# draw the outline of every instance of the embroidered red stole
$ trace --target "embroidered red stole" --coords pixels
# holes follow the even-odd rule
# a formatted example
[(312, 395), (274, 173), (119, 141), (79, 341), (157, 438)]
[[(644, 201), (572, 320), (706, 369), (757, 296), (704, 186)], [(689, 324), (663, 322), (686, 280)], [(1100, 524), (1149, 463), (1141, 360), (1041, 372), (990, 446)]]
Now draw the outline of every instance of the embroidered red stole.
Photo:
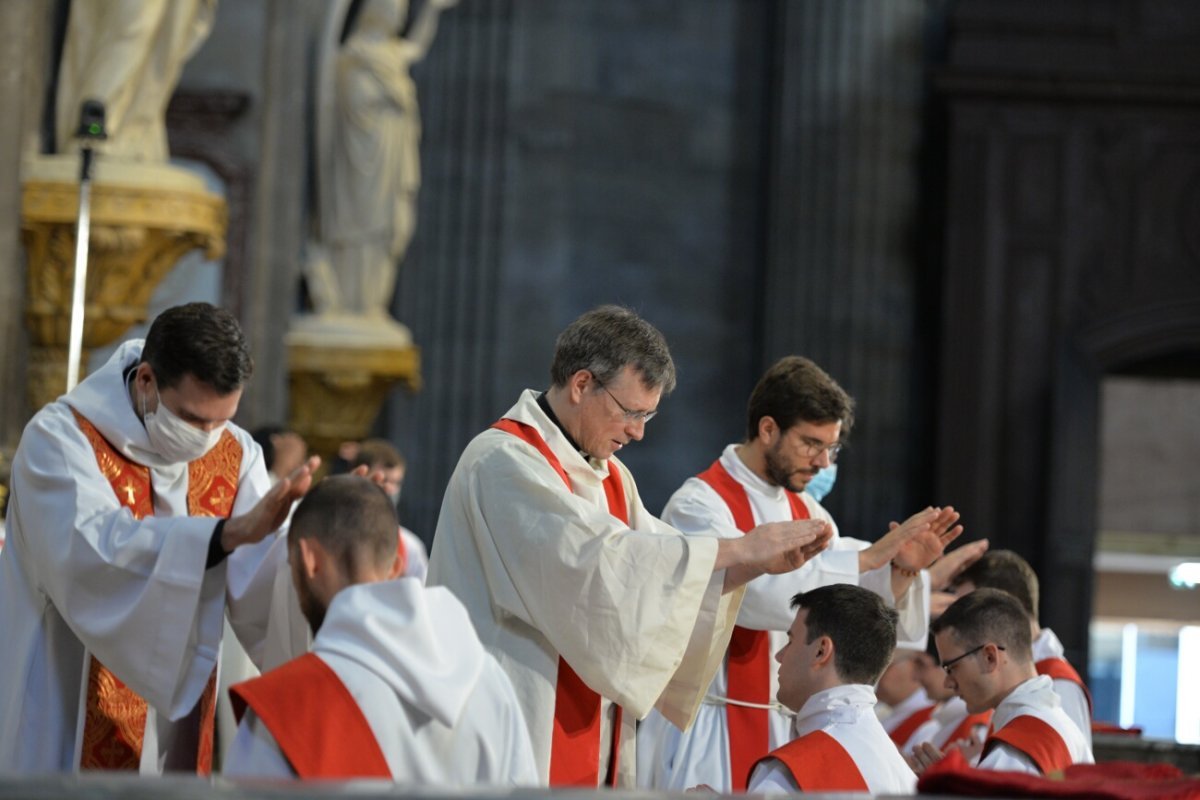
[[(735, 626), (727, 653), (727, 694), (730, 699), (762, 705), (771, 704), (770, 688), (771, 658), (769, 632)], [(770, 749), (768, 711), (764, 708), (750, 708), (727, 703), (726, 712), (730, 749), (732, 792), (745, 791), (750, 767)], [(697, 477), (711, 486), (730, 508), (736, 525), (744, 534), (756, 526), (746, 489), (717, 460)], [(793, 520), (809, 519), (808, 508), (796, 493), (785, 491), (791, 507)]]
[[(558, 667), (554, 722), (552, 737), (549, 780), (550, 786), (573, 786), (596, 787), (599, 783), (601, 711), (601, 696), (587, 685), (560, 655)], [(569, 477), (557, 457), (534, 427), (511, 419), (501, 419), (490, 427), (512, 434), (537, 449), (564, 482), (569, 490), (573, 491)], [(619, 470), (614, 458), (609, 464), (609, 475), (603, 483), (610, 514), (629, 525), (628, 505)], [(617, 706), (611, 738), (611, 755), (604, 785), (612, 787), (616, 785), (622, 715), (621, 707)]]
[(391, 771), (375, 736), (359, 705), (336, 673), (314, 653), (308, 653), (261, 676), (230, 687), (235, 716), (240, 721), (247, 707), (251, 708), (272, 734), (280, 749), (301, 779), (392, 778)]
[(1060, 771), (1071, 765), (1073, 761), (1066, 743), (1055, 728), (1041, 719), (1031, 715), (1022, 715), (1015, 718), (1000, 729), (992, 733), (985, 742), (981, 758), (985, 758), (998, 743), (1002, 742), (1020, 751), (1033, 760), (1043, 775), (1049, 775), (1053, 772)]
[(935, 703), (917, 710), (911, 714), (889, 733), (889, 736), (898, 747), (902, 747), (921, 725), (930, 719), (936, 707)]
[[(80, 769), (137, 770), (140, 762), (147, 712), (147, 703), (94, 657), (90, 660)], [(231, 433), (225, 431), (215, 447), (204, 456), (188, 465), (188, 512), (192, 516), (229, 517), (236, 497), (242, 458), (242, 447)], [(149, 469), (126, 458), (110, 445), (87, 419), (75, 411), (76, 419), (94, 451), (102, 475), (110, 484), (120, 504), (130, 509), (137, 520), (153, 515), (153, 496)], [(215, 668), (199, 701), (200, 732), (197, 756), (197, 773), (204, 775), (211, 773), (216, 702), (216, 672)]]
[(1093, 710), (1093, 701), (1089, 690), (1081, 677), (1072, 665), (1062, 658), (1052, 657), (1035, 662), (1036, 674), (1049, 676), (1053, 680), (1066, 680), (1077, 684), (1083, 691), (1088, 704), (1089, 716)]
[[(868, 786), (854, 760), (838, 741), (823, 731), (818, 730), (800, 737), (780, 747), (753, 765), (751, 770), (771, 758), (778, 759), (786, 766), (800, 790), (804, 792), (869, 792)], [(741, 781), (748, 782), (749, 771)]]

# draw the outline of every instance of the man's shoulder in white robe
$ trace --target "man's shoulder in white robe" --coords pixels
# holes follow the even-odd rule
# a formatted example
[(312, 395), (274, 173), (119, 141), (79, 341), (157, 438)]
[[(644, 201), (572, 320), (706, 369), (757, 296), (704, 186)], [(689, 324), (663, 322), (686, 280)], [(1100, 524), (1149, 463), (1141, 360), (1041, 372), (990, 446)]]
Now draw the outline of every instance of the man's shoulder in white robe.
[[(352, 586), (336, 594), (312, 649), (337, 675), (362, 711), (396, 780), (428, 785), (532, 785), (539, 781), (524, 719), (511, 682), (478, 640), (461, 603), (446, 588), (424, 588), (415, 577), (391, 581)], [(226, 773), (230, 776), (286, 777), (295, 775), (270, 733), (252, 711), (246, 711)]]

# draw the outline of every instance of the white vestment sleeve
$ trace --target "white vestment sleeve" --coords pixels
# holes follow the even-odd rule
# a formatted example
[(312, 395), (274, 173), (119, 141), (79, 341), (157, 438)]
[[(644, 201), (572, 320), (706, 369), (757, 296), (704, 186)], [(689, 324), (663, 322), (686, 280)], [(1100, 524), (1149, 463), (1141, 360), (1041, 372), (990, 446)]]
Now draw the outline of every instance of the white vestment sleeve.
[[(795, 594), (833, 583), (859, 583), (857, 549), (850, 547), (832, 547), (796, 570), (778, 575), (762, 575), (749, 582), (738, 613), (737, 625), (756, 630), (788, 630), (795, 615), (789, 601)], [(664, 511), (663, 521), (688, 535), (734, 538), (745, 534), (736, 527), (730, 507), (710, 486), (693, 477), (674, 495)], [(834, 524), (826, 513), (818, 517)]]
[(1092, 747), (1091, 713), (1085, 693), (1079, 685), (1072, 681), (1064, 679), (1053, 679), (1052, 683), (1054, 691), (1062, 701), (1062, 709), (1081, 731), (1088, 746)]
[(1036, 775), (1041, 775), (1041, 771), (1033, 761), (1027, 755), (1003, 742), (1000, 742), (993, 746), (987, 756), (980, 760), (977, 768), (1001, 771), (1013, 771)]
[[(623, 472), (633, 531), (608, 513), (565, 489), (561, 478), (534, 448), (498, 430), (494, 435), (510, 438), (480, 455), (465, 478), (476, 507), (469, 512), (479, 517), (470, 527), (483, 562), (494, 609), (523, 621), (547, 640), (589, 686), (639, 718), (648, 713), (686, 659), (712, 662), (714, 670), (728, 641), (729, 626), (709, 647), (688, 648), (694, 631), (715, 626), (720, 608), (735, 612), (729, 598), (713, 599), (710, 594), (718, 546), (716, 540), (684, 536), (651, 517), (642, 506), (627, 470)], [(711, 676), (684, 676), (697, 688), (693, 712)]]
[(783, 763), (777, 759), (772, 759), (755, 767), (748, 782), (746, 793), (751, 795), (758, 794), (794, 794), (799, 793), (800, 789), (792, 777), (791, 773)]
[(223, 775), (230, 778), (297, 778), (296, 773), (282, 753), (276, 741), (267, 728), (255, 714), (252, 709), (247, 708), (245, 715), (238, 727), (236, 736), (227, 761), (222, 771)]
[(216, 521), (210, 518), (150, 517), (138, 522), (117, 500), (111, 485), (98, 469), (96, 453), (73, 419), (41, 414), (25, 430), (19, 457), (13, 465), (14, 514), (19, 517), (23, 545), (37, 569), (34, 580), (85, 647), (144, 699), (174, 720), (188, 714), (195, 706), (215, 666), (222, 629), (224, 566), (205, 571), (207, 552)]

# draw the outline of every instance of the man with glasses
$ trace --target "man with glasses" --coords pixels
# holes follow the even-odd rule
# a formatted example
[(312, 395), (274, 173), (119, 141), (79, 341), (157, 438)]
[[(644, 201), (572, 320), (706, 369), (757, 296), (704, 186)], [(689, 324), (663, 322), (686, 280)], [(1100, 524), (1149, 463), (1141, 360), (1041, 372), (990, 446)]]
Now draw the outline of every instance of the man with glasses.
[(646, 511), (630, 473), (613, 455), (628, 444), (641, 439), (661, 400), (675, 386), (674, 365), (662, 334), (628, 309), (607, 305), (584, 314), (559, 335), (547, 392), (526, 391), (501, 420), (468, 444), (446, 490), (432, 550), (428, 583), (450, 587), (466, 605), (480, 637), (508, 672), (522, 703), (542, 781), (555, 786), (634, 785), (634, 723), (656, 705), (676, 726), (687, 727), (725, 650), (741, 596), (740, 587), (762, 573), (794, 570), (823, 547), (831, 534), (826, 521), (782, 522), (760, 526), (739, 539), (686, 537)]
[(1081, 676), (1065, 659), (1064, 647), (1052, 630), (1040, 626), (1038, 619), (1039, 593), (1039, 579), (1025, 558), (1010, 550), (996, 550), (989, 552), (965, 569), (954, 582), (954, 594), (960, 597), (979, 588), (991, 588), (1006, 591), (1019, 601), (1029, 617), (1035, 666), (1039, 675), (1051, 676), (1054, 689), (1062, 701), (1063, 708), (1084, 734), (1089, 746), (1092, 741), (1092, 703), (1090, 694)]
[[(781, 648), (793, 615), (787, 599), (798, 593), (833, 584), (854, 584), (869, 590), (899, 612), (900, 637), (923, 647), (926, 635), (930, 577), (922, 573), (963, 530), (953, 509), (925, 508), (872, 543), (838, 535), (830, 514), (804, 490), (811, 480), (835, 461), (853, 424), (854, 401), (829, 375), (809, 359), (789, 355), (771, 366), (749, 396), (746, 440), (729, 446), (708, 469), (685, 483), (670, 499), (662, 519), (685, 533), (736, 540), (755, 525), (778, 520), (818, 519), (827, 522), (834, 531), (830, 548), (798, 570), (760, 577), (748, 584), (726, 660), (712, 682), (693, 727), (680, 732), (656, 714), (647, 719), (639, 750), (639, 774), (642, 787), (664, 790), (683, 790), (696, 785), (708, 785), (721, 792), (744, 791), (751, 764), (790, 739), (790, 717), (773, 702), (777, 680), (769, 656)], [(939, 565), (938, 583), (948, 582), (950, 571), (978, 549), (971, 545)]]
[[(1028, 616), (1018, 600), (1007, 593), (996, 589), (979, 589), (957, 600), (931, 627), (948, 686), (965, 701), (968, 711), (973, 714), (993, 709), (991, 733), (983, 743), (979, 768), (1047, 775), (1076, 763), (1094, 763), (1092, 752), (1082, 732), (1065, 712), (1048, 676), (1039, 676), (1034, 665)], [(913, 767), (920, 773), (941, 759), (945, 753), (927, 742), (913, 750)]]

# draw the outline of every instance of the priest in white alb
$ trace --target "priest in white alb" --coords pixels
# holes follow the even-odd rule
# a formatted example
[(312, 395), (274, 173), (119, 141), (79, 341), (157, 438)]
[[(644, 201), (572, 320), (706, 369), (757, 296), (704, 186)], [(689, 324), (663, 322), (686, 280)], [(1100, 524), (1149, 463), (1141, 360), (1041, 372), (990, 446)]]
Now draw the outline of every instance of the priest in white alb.
[(554, 786), (635, 785), (634, 723), (655, 707), (680, 728), (689, 724), (724, 653), (745, 582), (767, 571), (793, 570), (824, 547), (831, 533), (824, 521), (782, 522), (758, 527), (737, 540), (686, 536), (650, 515), (629, 472), (613, 455), (642, 436), (662, 397), (674, 387), (674, 367), (662, 333), (627, 309), (606, 305), (584, 314), (558, 336), (548, 392), (526, 391), (501, 420), (470, 442), (451, 478), (441, 510), (431, 556), (429, 583), (449, 587), (465, 604), (482, 641), (508, 673), (524, 708), (541, 782)]
[(260, 652), (267, 633), (271, 586), (285, 554), (272, 534), (310, 483), (315, 458), (270, 488), (258, 445), (231, 421), (253, 367), (243, 334), (232, 314), (207, 304), (194, 303), (165, 310), (153, 323), (145, 340), (123, 344), (106, 364), (57, 401), (39, 411), (25, 429), (14, 459), (6, 546), (0, 558), (0, 675), (0, 772), (39, 773), (102, 769), (158, 773), (168, 769), (207, 772), (211, 762), (217, 663), (225, 614), (252, 657)]

